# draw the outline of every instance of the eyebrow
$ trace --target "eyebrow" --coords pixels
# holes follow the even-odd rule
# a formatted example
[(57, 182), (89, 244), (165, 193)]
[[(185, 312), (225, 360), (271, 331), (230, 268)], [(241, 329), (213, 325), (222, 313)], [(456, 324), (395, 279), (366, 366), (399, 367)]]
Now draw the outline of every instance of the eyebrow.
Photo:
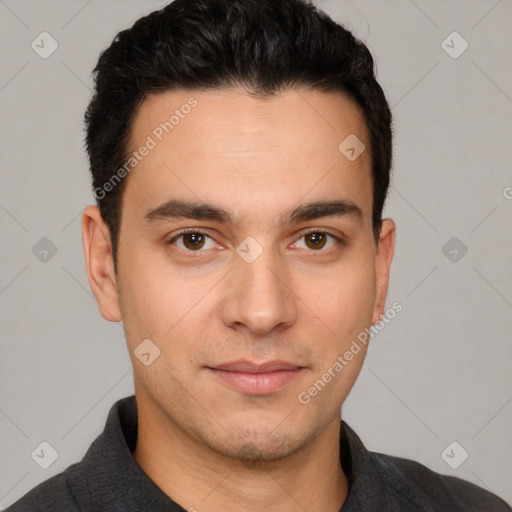
[[(144, 221), (149, 224), (160, 221), (175, 220), (183, 218), (214, 221), (226, 224), (234, 224), (232, 212), (209, 203), (176, 199), (171, 199), (156, 208), (148, 211), (144, 217)], [(281, 224), (302, 222), (327, 217), (346, 217), (354, 219), (360, 224), (363, 219), (362, 211), (353, 201), (342, 199), (320, 200), (302, 204), (281, 215), (279, 220)]]

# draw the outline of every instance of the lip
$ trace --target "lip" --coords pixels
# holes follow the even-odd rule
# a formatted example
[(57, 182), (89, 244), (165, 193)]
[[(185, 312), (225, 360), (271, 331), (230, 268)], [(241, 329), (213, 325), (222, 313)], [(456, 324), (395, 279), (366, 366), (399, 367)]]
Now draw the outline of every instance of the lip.
[(262, 363), (258, 363), (245, 360), (238, 360), (207, 368), (213, 375), (229, 387), (243, 393), (253, 395), (268, 395), (277, 392), (300, 375), (304, 371), (305, 367), (292, 363), (280, 360), (269, 361)]

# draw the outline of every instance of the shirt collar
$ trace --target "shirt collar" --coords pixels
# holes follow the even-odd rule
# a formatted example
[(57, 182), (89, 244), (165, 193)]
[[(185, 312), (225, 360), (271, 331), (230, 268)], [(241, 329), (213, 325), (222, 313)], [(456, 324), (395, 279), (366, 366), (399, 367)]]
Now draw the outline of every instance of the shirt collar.
[(172, 501), (146, 474), (138, 464), (132, 454), (136, 446), (138, 426), (137, 408), (135, 394), (116, 402), (110, 409), (104, 430), (91, 445), (81, 462), (73, 465), (66, 471), (70, 488), (82, 512), (96, 512), (100, 510), (108, 510), (114, 512), (130, 512), (151, 510), (153, 512), (183, 512), (184, 509)]
[[(138, 428), (137, 408), (135, 396), (131, 395), (116, 402), (110, 409), (104, 430), (91, 445), (81, 462), (70, 466), (66, 471), (69, 486), (82, 512), (95, 512), (99, 510), (107, 509), (113, 512), (147, 510), (154, 512), (181, 512), (185, 510), (170, 499), (144, 472), (132, 455), (136, 445)], [(378, 510), (389, 491), (389, 485), (402, 487), (403, 482), (397, 481), (397, 473), (380, 460), (376, 460), (372, 453), (367, 450), (357, 435), (345, 421), (341, 420), (340, 439), (340, 459), (350, 485), (349, 494), (340, 512), (350, 512), (362, 509), (364, 503), (364, 510)]]

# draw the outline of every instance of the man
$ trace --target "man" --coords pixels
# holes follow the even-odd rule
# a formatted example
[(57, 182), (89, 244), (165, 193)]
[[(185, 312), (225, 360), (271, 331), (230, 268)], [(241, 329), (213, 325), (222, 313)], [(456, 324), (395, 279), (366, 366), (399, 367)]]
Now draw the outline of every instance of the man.
[(341, 408), (360, 371), (368, 345), (368, 330), (396, 311), (385, 304), (395, 233), (393, 220), (381, 218), (391, 169), (391, 116), (385, 96), (375, 79), (372, 58), (365, 45), (304, 0), (177, 0), (120, 33), (100, 58), (95, 71), (95, 94), (86, 113), (87, 145), (97, 205), (86, 208), (82, 217), (83, 242), (88, 278), (103, 318), (123, 324), (134, 370), (135, 394), (113, 405), (103, 434), (96, 439), (82, 461), (36, 487), (8, 510), (17, 511), (312, 511), (505, 511), (511, 508), (499, 498), (463, 480), (434, 473), (416, 462), (368, 452), (353, 430), (339, 418)]

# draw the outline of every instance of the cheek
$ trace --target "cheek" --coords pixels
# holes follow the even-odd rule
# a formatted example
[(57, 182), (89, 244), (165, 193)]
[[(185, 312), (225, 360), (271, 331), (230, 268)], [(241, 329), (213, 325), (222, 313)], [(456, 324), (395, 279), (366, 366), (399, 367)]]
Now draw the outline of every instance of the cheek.
[(313, 315), (324, 321), (328, 328), (343, 339), (357, 331), (363, 329), (371, 323), (375, 294), (375, 267), (372, 259), (360, 255), (336, 267), (313, 286), (314, 283), (308, 283), (303, 293), (304, 301), (311, 309)]
[(119, 250), (119, 301), (124, 324), (129, 342), (135, 343), (140, 339), (148, 338), (154, 340), (158, 340), (178, 321), (174, 318), (179, 314), (182, 307), (181, 297), (178, 288), (174, 286), (170, 275), (149, 252), (132, 247), (123, 247), (124, 251)]
[(178, 352), (185, 348), (180, 341), (187, 338), (186, 351), (190, 353), (196, 340), (201, 340), (200, 331), (205, 329), (204, 319), (209, 317), (213, 308), (211, 302), (215, 297), (215, 290), (212, 290), (220, 277), (214, 272), (203, 275), (188, 274), (188, 278), (178, 267), (167, 264), (165, 258), (153, 254), (143, 248), (132, 247), (130, 257), (123, 260), (120, 266), (120, 306), (128, 342), (132, 347), (147, 337), (151, 339), (161, 350), (169, 355), (178, 356)]
[[(314, 313), (322, 320), (311, 327), (312, 336), (320, 340), (316, 347), (319, 363), (314, 366), (314, 378), (311, 379), (312, 385), (320, 379), (324, 382), (328, 379), (329, 384), (322, 388), (322, 396), (315, 402), (318, 407), (328, 410), (329, 403), (336, 409), (343, 403), (358, 376), (364, 361), (367, 349), (367, 337), (365, 333), (371, 324), (375, 294), (375, 266), (372, 258), (360, 255), (351, 259), (351, 263), (340, 267), (326, 280), (323, 291), (310, 292), (309, 299), (315, 304)], [(321, 332), (326, 333), (326, 337), (318, 336)], [(363, 342), (360, 337), (363, 333), (365, 337)]]

